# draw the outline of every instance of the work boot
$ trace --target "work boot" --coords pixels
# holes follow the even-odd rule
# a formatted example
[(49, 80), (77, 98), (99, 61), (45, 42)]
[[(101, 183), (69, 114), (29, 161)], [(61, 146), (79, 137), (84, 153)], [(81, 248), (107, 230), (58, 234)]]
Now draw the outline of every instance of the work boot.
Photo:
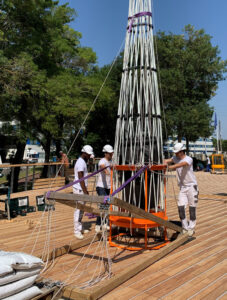
[(101, 231), (101, 226), (100, 225), (96, 225), (95, 227), (95, 231), (96, 233), (100, 233)]
[(90, 232), (88, 229), (86, 229), (82, 231), (84, 232), (82, 233), (86, 234)]
[(77, 239), (82, 240), (84, 237), (81, 232), (77, 233), (76, 232), (75, 236)]
[(193, 229), (189, 229), (188, 232), (189, 237), (192, 237), (194, 235), (195, 231)]
[(110, 226), (108, 224), (104, 224), (103, 227), (104, 229), (109, 230), (110, 230)]

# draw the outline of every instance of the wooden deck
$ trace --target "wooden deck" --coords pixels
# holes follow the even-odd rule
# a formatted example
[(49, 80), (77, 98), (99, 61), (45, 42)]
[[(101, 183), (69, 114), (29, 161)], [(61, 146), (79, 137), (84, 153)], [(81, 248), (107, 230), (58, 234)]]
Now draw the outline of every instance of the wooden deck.
[[(227, 267), (226, 259), (227, 255), (227, 224), (226, 220), (227, 214), (227, 175), (213, 175), (206, 173), (196, 173), (200, 191), (200, 198), (197, 213), (197, 226), (195, 236), (187, 243), (181, 246), (137, 275), (101, 298), (104, 299), (125, 299), (227, 299), (227, 279), (226, 275)], [(8, 251), (23, 251), (43, 256), (54, 247), (60, 247), (66, 244), (74, 244), (76, 240), (73, 235), (73, 209), (62, 204), (57, 204), (55, 212), (49, 215), (52, 219), (51, 228), (47, 228), (47, 213), (38, 212), (29, 214), (25, 217), (18, 217), (10, 221), (6, 220), (0, 220), (0, 249)], [(102, 269), (103, 264), (99, 264), (101, 252), (105, 261), (107, 257), (105, 251), (99, 247), (99, 242), (94, 242), (90, 248), (86, 247), (81, 248), (57, 258), (43, 276), (59, 281), (65, 281), (69, 284), (78, 286), (91, 278), (94, 272), (98, 274), (97, 265)], [(119, 274), (123, 270), (149, 255), (150, 251), (138, 252), (132, 252), (108, 247), (109, 252), (112, 259), (112, 271), (113, 275)], [(168, 216), (170, 220), (179, 220), (177, 211), (176, 200), (178, 189), (176, 185), (176, 179), (171, 177), (168, 181)], [(84, 218), (86, 227), (92, 230), (85, 238), (94, 236), (94, 221)], [(40, 191), (30, 191), (30, 205), (35, 205), (35, 196), (43, 193)], [(81, 259), (81, 265), (77, 265)], [(94, 183), (90, 183), (91, 188)]]

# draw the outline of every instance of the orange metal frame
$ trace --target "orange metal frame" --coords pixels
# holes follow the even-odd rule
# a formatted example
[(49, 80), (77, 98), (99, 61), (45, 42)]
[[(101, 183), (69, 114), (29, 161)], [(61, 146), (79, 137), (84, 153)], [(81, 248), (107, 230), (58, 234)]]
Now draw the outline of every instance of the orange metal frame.
[[(224, 158), (223, 154), (213, 154), (212, 157), (212, 166), (211, 166), (213, 174), (215, 171), (215, 169), (221, 169), (224, 174), (225, 165), (224, 164)], [(221, 164), (215, 164), (215, 157), (219, 157), (220, 159)]]
[[(166, 228), (164, 228), (164, 242), (156, 246), (148, 247), (148, 238), (147, 233), (149, 228), (159, 227), (160, 225), (157, 223), (149, 220), (136, 218), (117, 216), (110, 216), (109, 219), (110, 225), (110, 229), (109, 242), (110, 246), (118, 247), (118, 248), (130, 250), (140, 250), (144, 249), (155, 250), (160, 248), (166, 245), (170, 241), (168, 241)], [(115, 243), (112, 239), (116, 237), (116, 235), (112, 237), (112, 225), (120, 227), (128, 228), (132, 229), (139, 228), (145, 230), (144, 240), (145, 238), (145, 247), (133, 247), (120, 245)], [(149, 168), (145, 170), (145, 211), (148, 211), (148, 171), (152, 171), (165, 170), (167, 166), (163, 165), (154, 165), (149, 167)], [(111, 170), (111, 195), (113, 191), (113, 173), (114, 169), (118, 171), (137, 171), (139, 167), (132, 165), (116, 165)], [(166, 181), (164, 178), (164, 180), (165, 207), (164, 211), (159, 212), (155, 212), (151, 210), (149, 212), (165, 220), (169, 219), (168, 218), (166, 212)], [(112, 210), (112, 205), (109, 209)], [(120, 234), (118, 236), (123, 235), (125, 234)]]

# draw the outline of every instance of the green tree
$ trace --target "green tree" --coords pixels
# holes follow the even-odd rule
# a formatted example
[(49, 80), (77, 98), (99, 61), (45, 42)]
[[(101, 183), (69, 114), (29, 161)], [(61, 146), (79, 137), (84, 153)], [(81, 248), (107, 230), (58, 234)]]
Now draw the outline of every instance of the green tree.
[[(88, 99), (81, 101), (84, 83), (81, 75), (86, 75), (91, 69), (96, 60), (96, 54), (89, 48), (82, 48), (79, 41), (81, 34), (68, 26), (75, 16), (75, 11), (66, 5), (58, 5), (58, 1), (50, 0), (46, 1), (40, 0), (36, 1), (30, 0), (6, 0), (0, 2), (0, 45), (2, 50), (0, 54), (0, 62), (1, 66), (0, 79), (1, 84), (0, 109), (2, 119), (19, 121), (19, 128), (17, 135), (17, 152), (13, 162), (18, 163), (22, 162), (25, 144), (27, 137), (32, 136), (40, 140), (46, 151), (46, 160), (49, 160), (50, 146), (53, 140), (58, 141), (62, 136), (68, 124), (72, 121), (72, 113), (78, 111), (74, 117), (74, 126), (78, 126), (79, 116), (84, 116), (81, 107), (87, 107)], [(16, 191), (19, 170), (16, 170), (14, 186)], [(54, 88), (58, 90), (59, 96), (54, 92)], [(75, 110), (70, 109), (70, 104), (74, 106)]]
[[(115, 63), (109, 76), (106, 83), (106, 90), (104, 89), (99, 100), (97, 102), (94, 109), (91, 113), (86, 126), (85, 143), (91, 144), (94, 148), (96, 156), (103, 155), (102, 149), (105, 144), (109, 144), (114, 145), (115, 139), (115, 132), (118, 106), (120, 91), (122, 71), (123, 55), (123, 51), (117, 58)], [(94, 76), (98, 82), (103, 82), (108, 73), (110, 69), (112, 64), (103, 66), (103, 67), (94, 71), (93, 78)]]
[(227, 61), (223, 61), (219, 55), (220, 52), (217, 46), (213, 46), (211, 42), (211, 36), (205, 33), (204, 30), (195, 30), (193, 26), (187, 24), (182, 35), (175, 35), (171, 33), (159, 32), (156, 39), (157, 43), (158, 54), (160, 71), (161, 85), (164, 103), (164, 109), (166, 113), (166, 119), (168, 135), (178, 135), (178, 141), (185, 137), (188, 145), (189, 140), (194, 141), (200, 136), (207, 137), (211, 135), (213, 131), (212, 120), (213, 108), (209, 106), (209, 100), (214, 96), (218, 86), (218, 82), (224, 79), (224, 74), (226, 71)]

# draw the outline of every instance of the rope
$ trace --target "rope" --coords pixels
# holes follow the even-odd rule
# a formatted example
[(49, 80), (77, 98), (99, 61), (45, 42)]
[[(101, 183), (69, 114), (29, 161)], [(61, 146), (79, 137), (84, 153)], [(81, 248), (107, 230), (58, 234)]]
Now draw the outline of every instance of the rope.
[[(107, 248), (107, 242), (106, 233), (104, 233), (104, 229), (103, 229), (102, 233), (102, 237), (99, 242), (95, 252), (94, 252), (92, 257), (88, 263), (87, 266), (83, 267), (83, 271), (72, 279), (72, 277), (75, 272), (78, 268), (84, 259), (86, 255), (94, 241), (94, 240), (97, 235), (97, 232), (94, 236), (93, 239), (85, 252), (82, 257), (70, 273), (66, 280), (65, 280), (63, 284), (56, 294), (51, 298), (53, 299), (57, 298), (56, 297), (66, 285), (68, 285), (74, 282), (75, 278), (78, 280), (79, 277), (81, 277), (91, 263), (94, 258), (94, 257), (98, 247), (99, 248), (101, 243), (103, 244), (101, 252), (102, 256), (101, 262), (103, 262), (103, 247)], [(91, 278), (89, 281), (84, 283), (80, 285), (80, 288), (84, 288), (88, 286), (93, 286), (97, 281), (98, 283), (101, 279), (101, 265), (99, 270), (98, 277), (97, 275), (94, 281), (94, 278), (99, 262), (98, 260), (98, 262)], [(108, 267), (109, 273), (108, 275), (110, 278), (111, 274), (111, 260), (108, 253), (107, 253), (109, 268)], [(103, 219), (102, 217), (101, 219), (102, 225), (106, 222), (106, 214)], [(103, 228), (105, 227), (103, 226), (101, 227)]]
[(58, 192), (74, 185), (78, 183), (80, 183), (94, 176), (108, 168), (110, 167), (108, 166), (106, 167), (105, 167), (90, 174), (81, 178), (70, 183), (54, 191), (48, 191), (46, 195), (47, 200), (51, 192)]
[[(90, 107), (90, 108), (83, 121), (72, 143), (66, 155), (68, 158), (68, 156), (72, 149), (78, 137), (86, 122), (97, 101), (102, 91), (103, 87), (104, 87), (115, 64), (119, 55), (120, 55), (121, 51), (123, 47), (124, 43), (125, 40), (123, 40), (121, 45), (113, 61), (101, 86), (93, 102)], [(66, 159), (66, 157), (65, 157), (56, 174), (55, 179), (55, 181), (64, 164)], [(54, 182), (52, 182), (50, 187), (51, 188)]]
[[(129, 6), (128, 31), (126, 36), (126, 40), (121, 87), (118, 111), (118, 116), (116, 128), (114, 164), (127, 164), (127, 161), (134, 165), (139, 164), (144, 166), (146, 160), (150, 166), (152, 161), (157, 160), (158, 165), (163, 161), (162, 144), (162, 130), (160, 117), (161, 113), (155, 57), (151, 7), (150, 1), (139, 1), (131, 0)], [(164, 186), (162, 174), (152, 172), (149, 182), (148, 208), (149, 210), (154, 200), (155, 212), (159, 207), (164, 208)], [(145, 180), (143, 174), (138, 182), (132, 181), (129, 186), (127, 194), (129, 203), (141, 207), (143, 194), (145, 189)], [(122, 182), (126, 181), (126, 172), (122, 171)], [(118, 172), (116, 172), (116, 186), (119, 186)], [(122, 200), (126, 199), (126, 191), (122, 191)], [(132, 170), (131, 177), (135, 174)]]
[[(120, 47), (120, 48), (117, 53), (105, 78), (100, 88), (98, 93), (95, 98), (89, 110), (76, 135), (66, 155), (68, 156), (72, 149), (78, 137), (81, 130), (85, 124), (88, 118), (98, 99), (102, 91), (102, 90), (106, 83), (119, 55), (122, 49), (124, 43), (124, 39)], [(65, 157), (60, 166), (60, 167), (56, 173), (54, 180), (53, 180), (49, 186), (50, 190), (51, 189), (53, 184), (61, 170), (65, 162), (66, 158), (67, 157)], [(40, 234), (41, 226), (41, 222), (40, 222), (38, 233), (37, 233), (35, 241), (33, 245), (32, 252), (33, 253), (35, 248)], [(27, 244), (27, 242), (29, 239), (29, 242), (32, 236), (33, 238), (33, 234), (36, 230), (38, 226), (36, 225), (31, 235), (30, 236), (27, 240), (23, 248), (24, 249)], [(42, 221), (43, 218), (45, 214), (45, 211), (44, 211), (41, 217), (41, 221)]]

